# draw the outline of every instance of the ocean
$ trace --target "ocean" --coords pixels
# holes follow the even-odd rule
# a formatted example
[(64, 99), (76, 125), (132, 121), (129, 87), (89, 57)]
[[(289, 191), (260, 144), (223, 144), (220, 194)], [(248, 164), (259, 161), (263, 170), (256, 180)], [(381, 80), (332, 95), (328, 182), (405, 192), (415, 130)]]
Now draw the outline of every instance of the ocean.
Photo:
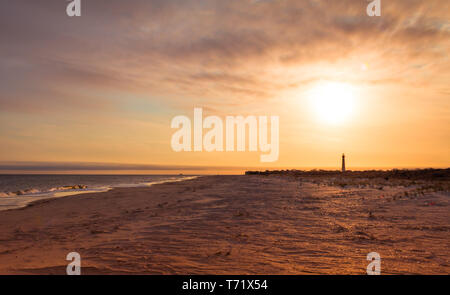
[(102, 192), (107, 191), (115, 187), (143, 187), (158, 183), (174, 181), (178, 181), (194, 177), (195, 176), (177, 175), (0, 175), (0, 211), (5, 210), (23, 207), (36, 200), (47, 198), (61, 197), (70, 195), (94, 192)]

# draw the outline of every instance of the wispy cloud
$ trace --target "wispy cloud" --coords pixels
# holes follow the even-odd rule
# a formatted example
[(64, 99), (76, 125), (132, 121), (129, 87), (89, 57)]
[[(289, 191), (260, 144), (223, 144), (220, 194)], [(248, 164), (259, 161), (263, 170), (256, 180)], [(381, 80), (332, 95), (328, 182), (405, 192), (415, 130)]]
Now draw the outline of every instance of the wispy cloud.
[[(362, 55), (370, 49), (386, 62), (378, 66), (385, 66), (396, 60), (402, 61), (394, 66), (404, 68), (410, 63), (432, 64), (438, 61), (448, 63), (447, 55), (450, 36), (448, 21), (448, 1), (409, 1), (403, 0), (383, 3), (383, 17), (371, 19), (365, 15), (365, 1), (142, 1), (97, 1), (84, 3), (84, 15), (80, 18), (67, 18), (64, 13), (64, 1), (51, 1), (41, 4), (20, 0), (7, 2), (1, 14), (2, 63), (17, 61), (0, 72), (3, 89), (18, 90), (24, 82), (44, 84), (71, 82), (79, 87), (136, 87), (141, 91), (156, 90), (197, 95), (208, 85), (224, 96), (232, 94), (261, 97), (270, 96), (290, 83), (319, 76), (324, 73), (311, 74), (306, 71), (308, 66), (326, 62), (331, 63), (357, 55)], [(272, 69), (281, 67), (296, 67), (301, 74), (296, 80)], [(386, 74), (378, 79), (404, 78), (400, 70), (394, 76)], [(2, 94), (2, 103), (9, 99)]]

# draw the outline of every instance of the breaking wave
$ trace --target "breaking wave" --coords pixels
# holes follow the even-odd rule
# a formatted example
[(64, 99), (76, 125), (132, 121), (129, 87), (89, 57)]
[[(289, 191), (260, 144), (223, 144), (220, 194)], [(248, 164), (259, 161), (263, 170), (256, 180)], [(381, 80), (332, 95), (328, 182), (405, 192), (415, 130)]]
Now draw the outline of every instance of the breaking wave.
[(0, 192), (0, 197), (9, 197), (26, 196), (30, 196), (40, 194), (47, 194), (59, 192), (74, 191), (80, 191), (87, 190), (89, 186), (77, 184), (79, 185), (75, 185), (58, 187), (51, 188), (47, 190), (41, 190), (36, 188), (26, 189), (16, 191), (12, 192)]

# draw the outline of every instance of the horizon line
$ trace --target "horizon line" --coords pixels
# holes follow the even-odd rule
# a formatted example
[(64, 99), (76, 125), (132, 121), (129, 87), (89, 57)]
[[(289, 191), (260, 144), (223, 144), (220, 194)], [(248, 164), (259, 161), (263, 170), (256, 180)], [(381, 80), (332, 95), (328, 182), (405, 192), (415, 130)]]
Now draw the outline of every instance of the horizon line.
[[(93, 162), (67, 162), (31, 161), (0, 161), (0, 174), (23, 174), (32, 172), (40, 174), (47, 172), (60, 173), (69, 173), (76, 172), (84, 174), (92, 174), (92, 172), (104, 172), (108, 173), (115, 172), (137, 172), (140, 174), (145, 171), (152, 172), (161, 172), (166, 171), (179, 174), (179, 173), (188, 171), (209, 172), (218, 171), (216, 172), (249, 171), (280, 170), (314, 170), (323, 169), (340, 170), (340, 167), (336, 166), (274, 166), (270, 167), (256, 166), (217, 166), (187, 165), (140, 164), (123, 163)], [(351, 166), (346, 169), (355, 171), (363, 169), (366, 170), (380, 170), (403, 169), (445, 169), (449, 166)]]

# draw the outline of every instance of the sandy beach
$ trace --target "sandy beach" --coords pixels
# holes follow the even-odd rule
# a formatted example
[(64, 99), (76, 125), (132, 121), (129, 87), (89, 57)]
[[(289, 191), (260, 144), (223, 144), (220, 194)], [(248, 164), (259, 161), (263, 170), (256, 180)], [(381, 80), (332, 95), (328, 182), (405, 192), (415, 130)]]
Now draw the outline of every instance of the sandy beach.
[(336, 185), (321, 181), (284, 176), (243, 175), (239, 176), (206, 176), (179, 182), (167, 183), (138, 188), (117, 188), (108, 192), (77, 195), (35, 202), (25, 208), (3, 211), (0, 215), (0, 274), (66, 274), (66, 254), (76, 251), (81, 255), (82, 274), (366, 274), (366, 254), (374, 251), (381, 254), (381, 274), (450, 274), (450, 229), (449, 192), (423, 191), (417, 194), (417, 188), (394, 185)]

